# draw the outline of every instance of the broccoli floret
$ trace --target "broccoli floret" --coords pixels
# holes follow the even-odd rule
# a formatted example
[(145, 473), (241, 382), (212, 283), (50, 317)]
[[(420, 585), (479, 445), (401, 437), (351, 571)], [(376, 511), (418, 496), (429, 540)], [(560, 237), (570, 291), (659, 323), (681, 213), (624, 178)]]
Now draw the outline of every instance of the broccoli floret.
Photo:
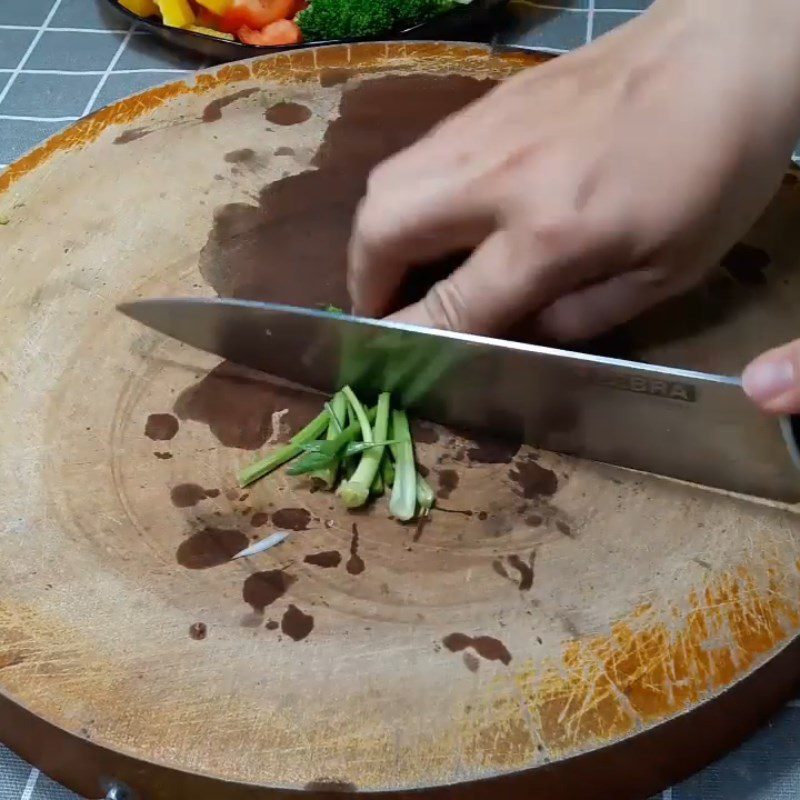
[(399, 25), (421, 22), (454, 5), (456, 0), (312, 0), (311, 4), (297, 16), (296, 20), (306, 41), (316, 41), (336, 39), (367, 38), (387, 33)]

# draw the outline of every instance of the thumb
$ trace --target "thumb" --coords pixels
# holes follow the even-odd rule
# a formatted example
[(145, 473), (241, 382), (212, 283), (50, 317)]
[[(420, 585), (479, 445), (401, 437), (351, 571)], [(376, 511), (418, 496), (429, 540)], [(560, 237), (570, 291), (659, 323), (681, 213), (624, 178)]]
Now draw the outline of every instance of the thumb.
[(763, 411), (774, 414), (785, 414), (800, 413), (800, 339), (773, 349), (761, 355), (748, 365), (743, 374), (742, 380), (745, 392)]

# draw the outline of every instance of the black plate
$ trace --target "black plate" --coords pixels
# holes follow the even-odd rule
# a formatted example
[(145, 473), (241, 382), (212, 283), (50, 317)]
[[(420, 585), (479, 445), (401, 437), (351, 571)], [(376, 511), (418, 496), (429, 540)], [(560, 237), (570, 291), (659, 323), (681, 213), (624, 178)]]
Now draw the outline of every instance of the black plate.
[[(141, 18), (124, 8), (118, 0), (107, 0), (110, 6), (118, 12), (135, 21), (158, 37), (175, 46), (190, 50), (215, 61), (232, 61), (280, 51), (299, 49), (325, 44), (344, 43), (359, 41), (354, 39), (308, 42), (299, 45), (272, 47), (259, 47), (246, 45), (238, 41), (230, 41), (187, 30), (166, 26), (157, 18)], [(465, 37), (474, 41), (488, 41), (490, 37), (489, 17), (492, 12), (507, 4), (510, 0), (473, 0), (467, 5), (461, 6), (439, 15), (424, 23), (379, 37), (383, 39), (434, 39), (457, 40)]]

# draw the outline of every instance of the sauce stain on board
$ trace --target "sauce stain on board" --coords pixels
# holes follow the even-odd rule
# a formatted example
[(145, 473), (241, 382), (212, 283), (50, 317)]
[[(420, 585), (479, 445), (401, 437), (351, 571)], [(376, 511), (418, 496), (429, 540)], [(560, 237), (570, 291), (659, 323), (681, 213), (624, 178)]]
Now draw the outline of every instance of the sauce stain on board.
[(518, 586), (520, 591), (527, 591), (531, 589), (533, 582), (534, 574), (533, 565), (535, 557), (535, 553), (531, 553), (530, 563), (527, 563), (521, 559), (519, 555), (513, 554), (507, 557), (508, 563), (519, 572), (520, 578)]
[(207, 527), (193, 534), (183, 541), (178, 548), (176, 558), (179, 564), (188, 569), (205, 569), (225, 564), (249, 544), (247, 536), (239, 530), (222, 529), (211, 527)]
[(254, 573), (247, 578), (243, 586), (243, 599), (257, 612), (262, 613), (266, 608), (285, 595), (289, 588), (297, 581), (296, 577), (279, 569)]
[(145, 436), (154, 441), (168, 441), (174, 438), (179, 429), (179, 421), (174, 415), (167, 413), (155, 413), (148, 416), (145, 427)]
[(306, 614), (294, 605), (290, 604), (283, 616), (281, 622), (281, 631), (295, 641), (300, 641), (306, 638), (312, 632), (314, 625), (314, 620), (313, 616)]
[(300, 103), (294, 102), (279, 102), (269, 107), (265, 112), (265, 117), (268, 122), (282, 126), (291, 126), (304, 123), (312, 117), (312, 111), (306, 106)]
[(359, 541), (359, 533), (357, 525), (353, 522), (352, 529), (352, 535), (350, 547), (350, 557), (347, 562), (346, 567), (347, 572), (352, 575), (358, 575), (365, 571), (365, 563), (358, 553)]
[(312, 518), (310, 512), (303, 508), (285, 508), (275, 511), (272, 515), (272, 521), (275, 526), (279, 528), (295, 531), (303, 531), (308, 529)]
[(341, 562), (342, 558), (340, 551), (333, 550), (331, 551), (325, 551), (306, 555), (303, 562), (322, 568), (337, 568)]
[(256, 154), (254, 150), (250, 148), (243, 148), (238, 150), (230, 151), (224, 155), (224, 161), (233, 164), (245, 164), (252, 163), (256, 158)]
[(503, 643), (494, 637), (486, 636), (471, 637), (465, 634), (456, 632), (445, 636), (442, 642), (449, 651), (455, 653), (471, 648), (484, 659), (492, 661), (499, 661), (505, 665), (510, 664), (512, 657)]
[(443, 469), (438, 472), (438, 478), (439, 488), (436, 495), (441, 499), (448, 499), (453, 491), (459, 486), (459, 475), (454, 469)]
[(499, 464), (510, 463), (520, 448), (520, 443), (507, 440), (485, 437), (475, 441), (473, 446), (467, 450), (467, 457), (472, 463), (487, 464)]
[(255, 512), (250, 521), (251, 526), (256, 528), (265, 526), (269, 520), (269, 514), (262, 512)]
[(518, 462), (508, 475), (518, 486), (523, 496), (527, 499), (532, 499), (538, 496), (552, 496), (558, 490), (558, 478), (554, 472), (541, 466), (532, 460)]
[(205, 639), (207, 635), (207, 625), (202, 622), (198, 622), (191, 625), (189, 629), (189, 634), (191, 639), (198, 641)]
[(174, 405), (175, 414), (181, 419), (207, 424), (212, 433), (223, 446), (247, 450), (257, 450), (265, 444), (272, 430), (272, 416), (275, 412), (290, 409), (283, 419), (291, 432), (296, 432), (319, 412), (319, 398), (304, 392), (280, 386), (254, 371), (223, 362), (195, 384), (181, 392)]
[(204, 109), (202, 116), (202, 122), (207, 123), (215, 122), (222, 119), (222, 110), (229, 105), (235, 102), (236, 100), (245, 98), (259, 91), (259, 89), (254, 87), (238, 91), (226, 96), (210, 102)]
[(205, 489), (201, 486), (191, 483), (184, 483), (175, 486), (171, 489), (170, 496), (172, 504), (178, 508), (187, 508), (195, 506), (201, 501), (208, 498), (217, 498), (221, 492), (217, 489)]

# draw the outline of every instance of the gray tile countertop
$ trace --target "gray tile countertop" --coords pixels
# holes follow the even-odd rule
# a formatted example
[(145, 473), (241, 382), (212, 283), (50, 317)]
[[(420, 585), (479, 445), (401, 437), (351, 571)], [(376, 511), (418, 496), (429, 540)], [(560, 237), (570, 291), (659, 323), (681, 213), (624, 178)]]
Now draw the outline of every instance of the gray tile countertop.
[[(123, 18), (110, 15), (97, 0), (0, 0), (0, 169), (76, 119), (125, 96), (169, 80), (204, 65), (203, 60), (166, 48), (143, 32), (130, 27)], [(795, 701), (735, 752), (680, 785), (662, 792), (661, 800), (797, 800), (800, 796), (800, 701)], [(649, 5), (649, 0), (563, 0), (552, 3), (520, 2), (514, 20), (502, 36), (502, 41), (560, 53), (575, 48), (619, 25)], [(74, 796), (0, 746), (0, 800), (68, 800)]]

